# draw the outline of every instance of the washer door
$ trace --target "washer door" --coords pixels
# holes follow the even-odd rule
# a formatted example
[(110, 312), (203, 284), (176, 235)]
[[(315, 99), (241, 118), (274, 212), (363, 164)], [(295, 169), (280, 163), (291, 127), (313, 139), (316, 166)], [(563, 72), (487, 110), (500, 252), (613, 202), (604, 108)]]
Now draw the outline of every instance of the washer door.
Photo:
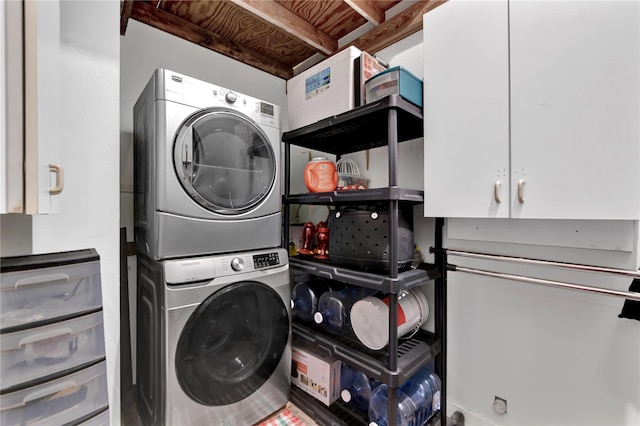
[(208, 297), (191, 315), (180, 335), (176, 352), (175, 369), (179, 383), (185, 393), (194, 400), (204, 405), (217, 406), (231, 404), (244, 399), (261, 387), (272, 375), (283, 356), (289, 337), (290, 320), (286, 307), (280, 296), (271, 288), (261, 283), (248, 281), (232, 284)]
[(275, 156), (267, 136), (253, 120), (240, 112), (223, 108), (213, 108), (199, 111), (186, 119), (180, 127), (174, 143), (174, 164), (177, 175), (184, 189), (198, 204), (211, 211), (222, 214), (239, 214), (250, 210), (259, 205), (267, 196), (273, 188), (277, 173)]

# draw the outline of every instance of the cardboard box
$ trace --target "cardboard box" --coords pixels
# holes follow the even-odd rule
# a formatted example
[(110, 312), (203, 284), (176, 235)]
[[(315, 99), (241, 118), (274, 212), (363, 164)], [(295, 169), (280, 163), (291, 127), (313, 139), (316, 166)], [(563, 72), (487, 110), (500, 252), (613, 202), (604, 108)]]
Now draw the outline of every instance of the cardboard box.
[(346, 112), (356, 107), (364, 104), (364, 83), (370, 77), (387, 68), (387, 65), (369, 54), (351, 46), (306, 70), (287, 81), (288, 118), (289, 130), (294, 130), (332, 116)]
[(295, 342), (292, 348), (292, 360), (293, 366), (292, 370), (291, 383), (328, 406), (332, 403), (337, 400), (340, 395), (340, 381), (341, 361), (318, 352), (318, 351)]

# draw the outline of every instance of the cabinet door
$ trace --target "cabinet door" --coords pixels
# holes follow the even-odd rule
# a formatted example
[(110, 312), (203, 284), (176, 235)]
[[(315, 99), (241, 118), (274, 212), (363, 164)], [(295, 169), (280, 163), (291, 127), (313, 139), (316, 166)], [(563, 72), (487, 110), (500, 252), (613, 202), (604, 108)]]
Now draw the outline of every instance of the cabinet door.
[(509, 217), (509, 79), (508, 46), (508, 2), (504, 1), (449, 1), (423, 16), (424, 52), (424, 129), (425, 216), (460, 217)]
[(24, 28), (25, 140), (24, 164), (25, 194), (25, 213), (31, 214), (54, 213), (58, 211), (57, 196), (62, 189), (63, 181), (62, 169), (57, 169), (60, 143), (60, 112), (61, 108), (60, 77), (60, 6), (58, 1), (24, 1)]
[(15, 1), (0, 2), (0, 162), (2, 170), (0, 174), (0, 213), (22, 213), (24, 209), (23, 194), (23, 147), (24, 137), (23, 114), (23, 18), (22, 3)]
[[(611, 219), (638, 219), (640, 215), (640, 112), (639, 107), (640, 81), (640, 3), (624, 1), (510, 1), (510, 36), (512, 217), (532, 218)], [(523, 184), (523, 203), (518, 200), (517, 191), (520, 180)]]

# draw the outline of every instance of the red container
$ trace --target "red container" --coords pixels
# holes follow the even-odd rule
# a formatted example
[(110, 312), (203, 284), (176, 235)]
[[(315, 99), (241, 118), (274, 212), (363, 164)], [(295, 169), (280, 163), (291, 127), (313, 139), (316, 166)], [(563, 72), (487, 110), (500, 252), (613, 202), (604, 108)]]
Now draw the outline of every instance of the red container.
[(338, 174), (335, 164), (331, 161), (324, 157), (315, 157), (305, 166), (304, 176), (305, 184), (308, 190), (313, 193), (322, 192), (330, 192), (336, 189), (338, 182)]

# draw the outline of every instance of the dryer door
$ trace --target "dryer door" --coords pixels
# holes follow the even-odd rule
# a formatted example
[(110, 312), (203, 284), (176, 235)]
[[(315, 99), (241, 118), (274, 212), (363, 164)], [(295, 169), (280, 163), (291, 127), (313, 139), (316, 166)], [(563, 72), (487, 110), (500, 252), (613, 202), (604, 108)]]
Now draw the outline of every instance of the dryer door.
[(197, 402), (211, 406), (228, 405), (244, 399), (261, 387), (273, 374), (284, 353), (289, 337), (290, 319), (282, 298), (271, 288), (261, 283), (248, 281), (232, 284), (209, 296), (192, 314), (180, 335), (176, 352), (175, 369), (178, 380), (184, 392)]
[(234, 215), (249, 211), (260, 205), (273, 189), (277, 174), (275, 154), (267, 136), (252, 119), (237, 111), (223, 108), (214, 108), (199, 111), (186, 119), (180, 127), (174, 142), (174, 164), (176, 172), (183, 187), (190, 196), (203, 207), (216, 213)]

